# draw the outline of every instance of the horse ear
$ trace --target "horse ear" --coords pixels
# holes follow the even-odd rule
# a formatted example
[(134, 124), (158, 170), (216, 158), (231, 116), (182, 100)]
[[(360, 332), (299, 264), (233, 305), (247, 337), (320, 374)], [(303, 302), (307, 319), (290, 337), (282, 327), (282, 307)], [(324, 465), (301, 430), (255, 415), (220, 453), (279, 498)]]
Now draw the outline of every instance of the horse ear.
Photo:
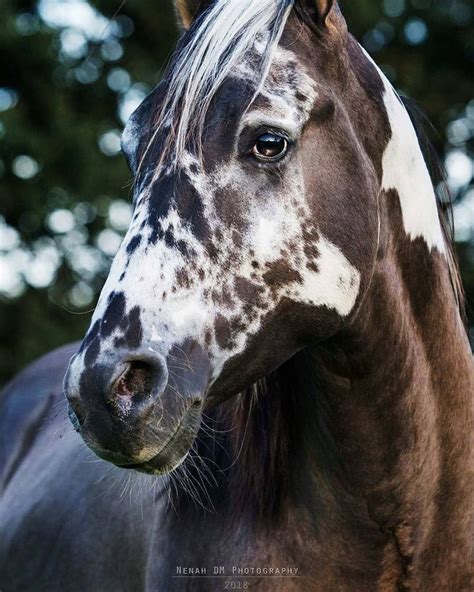
[(336, 27), (345, 21), (344, 20), (340, 11), (337, 0), (297, 0), (300, 6), (306, 14), (310, 16), (316, 25), (321, 28), (330, 27), (332, 26)]
[(331, 14), (337, 4), (336, 0), (316, 0), (315, 2), (321, 24), (325, 25), (327, 22)]
[(212, 2), (212, 0), (175, 0), (175, 6), (179, 21), (184, 30), (189, 28), (196, 16), (209, 6)]

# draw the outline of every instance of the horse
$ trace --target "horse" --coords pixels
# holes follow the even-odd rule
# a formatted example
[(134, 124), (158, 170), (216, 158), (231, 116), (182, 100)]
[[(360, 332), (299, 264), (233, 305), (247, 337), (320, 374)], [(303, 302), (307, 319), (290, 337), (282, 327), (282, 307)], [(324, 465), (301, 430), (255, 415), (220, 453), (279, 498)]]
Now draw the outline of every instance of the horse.
[(134, 177), (132, 223), (114, 260), (84, 340), (46, 355), (8, 384), (1, 398), (2, 478), (0, 561), (2, 592), (216, 591), (227, 589), (292, 592), (368, 591), (468, 592), (474, 586), (471, 542), (473, 497), (471, 429), (474, 369), (463, 317), (463, 297), (451, 238), (423, 150), (424, 137), (387, 78), (351, 35), (336, 0), (176, 0), (183, 33), (162, 80), (130, 118), (123, 133), (123, 149)]

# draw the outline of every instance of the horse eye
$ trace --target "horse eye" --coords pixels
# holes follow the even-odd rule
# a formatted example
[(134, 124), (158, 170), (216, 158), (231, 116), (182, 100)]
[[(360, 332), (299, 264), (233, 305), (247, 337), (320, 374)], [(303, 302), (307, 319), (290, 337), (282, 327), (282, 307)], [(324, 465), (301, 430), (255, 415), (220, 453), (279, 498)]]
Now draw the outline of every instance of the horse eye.
[(252, 149), (252, 152), (255, 157), (261, 160), (270, 161), (276, 161), (281, 159), (286, 154), (288, 147), (288, 141), (282, 136), (271, 133), (265, 133), (258, 138)]

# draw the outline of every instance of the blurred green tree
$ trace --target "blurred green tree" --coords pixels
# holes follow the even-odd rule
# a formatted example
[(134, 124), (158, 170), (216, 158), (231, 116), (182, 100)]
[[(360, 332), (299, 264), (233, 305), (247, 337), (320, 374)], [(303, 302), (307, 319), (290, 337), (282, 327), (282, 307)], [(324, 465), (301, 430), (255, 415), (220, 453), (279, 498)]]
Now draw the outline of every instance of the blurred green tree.
[[(84, 334), (101, 285), (130, 218), (129, 196), (131, 179), (119, 147), (120, 132), (128, 116), (160, 78), (164, 66), (178, 36), (171, 1), (161, 2), (155, 0), (4, 0), (0, 5), (0, 314), (0, 383), (36, 356)], [(343, 0), (341, 4), (352, 31), (374, 57), (399, 90), (417, 100), (426, 111), (440, 135), (432, 135), (437, 149), (445, 160), (455, 201), (455, 219), (458, 231), (458, 249), (469, 300), (474, 303), (474, 187), (472, 177), (474, 146), (474, 7), (466, 0)]]

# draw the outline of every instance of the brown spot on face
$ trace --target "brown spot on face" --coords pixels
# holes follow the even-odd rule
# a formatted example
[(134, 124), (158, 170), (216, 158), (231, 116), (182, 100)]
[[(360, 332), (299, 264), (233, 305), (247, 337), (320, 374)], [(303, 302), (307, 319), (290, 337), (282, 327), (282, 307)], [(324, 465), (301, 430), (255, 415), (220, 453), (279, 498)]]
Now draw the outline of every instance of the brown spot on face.
[(108, 304), (101, 321), (100, 328), (101, 335), (106, 338), (110, 336), (124, 320), (126, 305), (125, 295), (121, 292), (117, 293), (112, 291), (108, 299)]
[(232, 349), (235, 344), (235, 339), (237, 335), (245, 331), (247, 327), (247, 325), (243, 319), (239, 316), (235, 316), (231, 319), (227, 319), (223, 315), (219, 314), (217, 317), (214, 325), (216, 341), (219, 346), (223, 349)]
[(96, 360), (100, 353), (101, 345), (99, 338), (95, 337), (90, 343), (85, 352), (84, 358), (84, 362), (86, 366), (91, 366)]
[(302, 278), (300, 274), (297, 270), (291, 268), (284, 259), (280, 259), (273, 263), (267, 263), (266, 266), (268, 270), (263, 275), (264, 280), (274, 294), (281, 288), (295, 282), (302, 283)]
[(245, 302), (252, 303), (258, 300), (259, 296), (264, 292), (264, 288), (261, 286), (242, 277), (237, 277), (234, 282), (234, 286), (237, 294), (240, 299)]
[(224, 349), (231, 348), (232, 344), (231, 335), (231, 328), (229, 320), (222, 315), (218, 314), (215, 321), (214, 326), (215, 335), (216, 341), (220, 348)]
[(209, 256), (209, 257), (213, 263), (217, 263), (219, 255), (219, 252), (217, 247), (213, 241), (211, 239), (206, 245), (206, 249)]
[(189, 289), (191, 285), (191, 283), (187, 270), (183, 268), (182, 268), (177, 271), (175, 276), (176, 278), (176, 282), (178, 286), (184, 288)]
[(317, 259), (319, 255), (319, 252), (317, 248), (315, 243), (311, 242), (307, 243), (305, 243), (304, 248), (304, 252), (306, 256), (309, 260), (313, 261)]
[(243, 308), (243, 314), (245, 317), (248, 323), (249, 323), (256, 319), (257, 317), (257, 309), (259, 308), (259, 304), (257, 302), (253, 302), (251, 303), (246, 303)]
[(242, 238), (242, 234), (240, 231), (234, 230), (232, 234), (232, 239), (234, 244), (237, 248), (241, 248), (243, 244)]
[(247, 322), (249, 322), (255, 319), (257, 315), (257, 311), (260, 307), (265, 293), (265, 288), (261, 285), (240, 277), (235, 279), (234, 286), (237, 294), (243, 303), (243, 315)]
[(239, 200), (229, 196), (229, 189), (226, 188), (215, 190), (214, 198), (217, 214), (222, 222), (229, 227), (235, 227), (241, 221), (242, 213), (242, 205)]
[(221, 290), (215, 289), (212, 292), (212, 299), (214, 303), (225, 306), (230, 306), (232, 302), (232, 296), (228, 286), (225, 285)]
[(244, 332), (247, 328), (247, 323), (239, 316), (234, 316), (230, 321), (231, 336), (233, 340), (234, 340), (237, 335), (238, 334)]
[(129, 348), (138, 348), (142, 342), (143, 334), (143, 329), (140, 317), (140, 309), (137, 305), (130, 310), (128, 317), (128, 326), (123, 336)]
[(312, 224), (311, 226), (307, 226), (303, 227), (302, 235), (304, 240), (305, 244), (317, 243), (319, 239), (319, 234), (315, 227)]

